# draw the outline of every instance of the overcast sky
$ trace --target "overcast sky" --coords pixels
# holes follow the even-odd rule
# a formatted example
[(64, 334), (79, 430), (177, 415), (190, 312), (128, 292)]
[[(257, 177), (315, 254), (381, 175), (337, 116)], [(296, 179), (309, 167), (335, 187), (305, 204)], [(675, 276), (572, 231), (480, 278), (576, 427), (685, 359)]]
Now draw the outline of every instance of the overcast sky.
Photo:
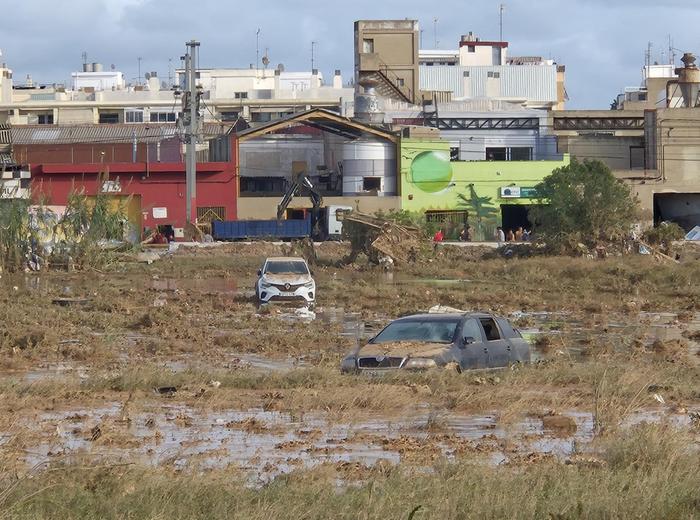
[[(358, 19), (407, 18), (421, 21), (423, 48), (434, 48), (436, 17), (439, 49), (456, 48), (460, 35), (472, 31), (483, 39), (497, 39), (499, 32), (498, 0), (357, 0), (341, 2), (336, 0), (161, 0), (70, 0), (64, 3), (53, 0), (0, 0), (0, 47), (3, 60), (13, 69), (15, 83), (23, 84), (28, 73), (39, 83), (69, 83), (70, 73), (81, 68), (83, 51), (88, 53), (88, 61), (114, 65), (132, 81), (138, 76), (138, 56), (142, 57), (141, 72), (156, 71), (161, 78), (168, 78), (168, 58), (176, 68), (187, 40), (194, 38), (201, 42), (201, 67), (248, 67), (256, 57), (256, 32), (259, 27), (261, 55), (268, 47), (271, 67), (283, 62), (287, 70), (310, 70), (312, 40), (316, 42), (316, 65), (328, 79), (338, 67), (349, 80), (353, 65), (353, 22)], [(608, 108), (610, 101), (626, 86), (639, 85), (648, 41), (653, 42), (653, 61), (668, 61), (668, 35), (672, 36), (678, 62), (683, 51), (700, 52), (700, 0), (505, 0), (504, 39), (510, 43), (510, 55), (541, 55), (566, 65), (569, 108)]]

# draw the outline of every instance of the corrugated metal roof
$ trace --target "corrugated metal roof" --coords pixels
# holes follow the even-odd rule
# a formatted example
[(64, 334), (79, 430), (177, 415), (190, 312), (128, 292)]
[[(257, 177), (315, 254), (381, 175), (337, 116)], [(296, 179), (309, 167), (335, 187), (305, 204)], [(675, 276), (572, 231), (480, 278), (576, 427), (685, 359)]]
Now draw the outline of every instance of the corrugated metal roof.
[[(155, 142), (178, 135), (178, 130), (176, 124), (150, 124), (99, 124), (77, 125), (29, 125), (13, 126), (11, 130), (11, 137), (14, 144), (26, 145), (31, 144), (52, 144), (93, 143), (98, 142), (109, 143), (130, 142), (134, 140), (134, 135), (139, 142)], [(205, 139), (222, 135), (228, 132), (230, 125), (217, 123), (203, 123), (202, 132)]]
[[(553, 103), (557, 101), (557, 80), (556, 65), (519, 65), (515, 66), (420, 66), (420, 89), (430, 91), (453, 91), (453, 98), (483, 98), (487, 97), (525, 99), (531, 101)], [(487, 83), (489, 79), (498, 81), (494, 95), (487, 95)], [(465, 92), (465, 72), (468, 72), (468, 83), (471, 87), (471, 92)], [(499, 73), (500, 78), (489, 78), (489, 74)]]

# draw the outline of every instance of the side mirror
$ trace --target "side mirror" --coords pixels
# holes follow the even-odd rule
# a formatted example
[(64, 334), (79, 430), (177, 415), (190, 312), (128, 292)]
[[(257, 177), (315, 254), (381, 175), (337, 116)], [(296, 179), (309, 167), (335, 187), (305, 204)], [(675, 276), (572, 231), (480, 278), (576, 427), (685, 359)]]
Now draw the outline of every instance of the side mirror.
[(310, 270), (310, 275), (312, 276), (316, 275), (315, 274), (313, 270)]
[(463, 338), (463, 342), (464, 346), (466, 346), (472, 344), (476, 342), (475, 338), (470, 336), (471, 337), (465, 337)]
[(260, 269), (257, 271), (257, 275), (260, 276), (262, 275), (262, 270)]

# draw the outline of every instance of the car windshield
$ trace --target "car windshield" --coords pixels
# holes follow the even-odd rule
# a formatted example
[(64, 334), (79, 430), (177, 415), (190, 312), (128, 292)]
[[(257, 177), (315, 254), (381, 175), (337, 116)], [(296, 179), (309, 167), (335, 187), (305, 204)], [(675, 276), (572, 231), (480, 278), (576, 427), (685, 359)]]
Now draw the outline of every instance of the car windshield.
[(405, 321), (397, 321), (390, 324), (374, 338), (373, 343), (379, 343), (403, 341), (408, 341), (434, 343), (451, 343), (454, 338), (456, 329), (459, 322), (458, 320), (409, 320)]
[(275, 261), (266, 263), (265, 273), (274, 274), (309, 274), (307, 266), (304, 261), (298, 261), (291, 260), (287, 261)]

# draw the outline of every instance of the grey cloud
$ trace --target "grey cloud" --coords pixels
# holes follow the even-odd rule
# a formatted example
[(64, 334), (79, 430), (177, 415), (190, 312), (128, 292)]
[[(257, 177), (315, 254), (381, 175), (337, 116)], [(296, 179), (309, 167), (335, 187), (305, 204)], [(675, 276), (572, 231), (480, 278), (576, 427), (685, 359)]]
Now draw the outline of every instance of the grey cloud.
[[(488, 39), (498, 38), (498, 4), (496, 0), (442, 0), (438, 2), (421, 2), (410, 0), (358, 0), (344, 3), (326, 0), (273, 0), (252, 2), (199, 0), (193, 17), (188, 13), (190, 3), (183, 0), (72, 0), (69, 7), (51, 0), (27, 0), (13, 4), (12, 15), (0, 19), (0, 46), (19, 83), (27, 73), (44, 83), (65, 82), (80, 65), (80, 54), (87, 50), (90, 60), (115, 65), (131, 79), (137, 76), (137, 56), (142, 56), (142, 72), (153, 70), (166, 77), (169, 57), (177, 66), (186, 40), (197, 37), (201, 42), (201, 65), (246, 67), (255, 60), (255, 30), (260, 27), (260, 52), (268, 48), (272, 64), (284, 63), (288, 70), (310, 68), (310, 41), (317, 41), (316, 64), (328, 76), (338, 67), (349, 78), (353, 67), (353, 21), (361, 18), (415, 18), (421, 21), (424, 47), (433, 47), (433, 18), (438, 17), (438, 36), (441, 48), (455, 47), (460, 35), (471, 30)], [(577, 108), (604, 108), (624, 86), (639, 84), (647, 41), (654, 41), (654, 60), (660, 60), (669, 33), (678, 49), (694, 51), (699, 46), (695, 27), (700, 6), (696, 0), (668, 0), (664, 2), (640, 0), (505, 0), (504, 35), (513, 53), (548, 56), (567, 66), (567, 88), (572, 99), (569, 106)]]

